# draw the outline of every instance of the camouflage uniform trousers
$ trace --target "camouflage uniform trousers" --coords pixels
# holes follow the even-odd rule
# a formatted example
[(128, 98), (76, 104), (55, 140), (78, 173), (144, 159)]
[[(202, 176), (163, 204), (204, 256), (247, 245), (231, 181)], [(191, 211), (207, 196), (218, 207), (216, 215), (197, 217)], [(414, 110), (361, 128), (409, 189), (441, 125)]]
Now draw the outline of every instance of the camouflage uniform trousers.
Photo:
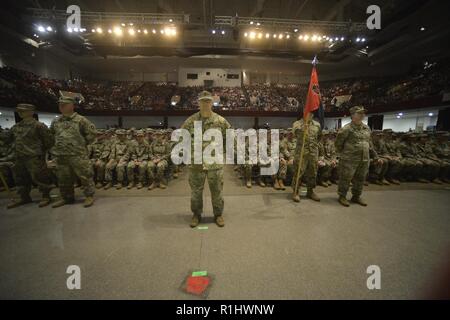
[(404, 166), (405, 161), (401, 158), (393, 157), (388, 157), (388, 169), (386, 173), (386, 177), (390, 179), (397, 179), (399, 178), (401, 173)]
[(79, 179), (83, 188), (83, 192), (86, 197), (94, 195), (95, 191), (92, 167), (88, 158), (84, 156), (60, 156), (56, 157), (58, 185), (60, 190), (61, 198), (67, 201), (74, 201), (74, 184), (77, 178)]
[(189, 183), (191, 190), (191, 210), (194, 215), (201, 216), (203, 209), (203, 191), (206, 178), (207, 179), (212, 199), (213, 214), (217, 217), (222, 215), (224, 207), (224, 203), (222, 191), (223, 191), (223, 169), (205, 170), (201, 168), (191, 167), (189, 177)]
[(378, 161), (373, 161), (373, 159), (370, 160), (369, 171), (369, 176), (373, 179), (378, 180), (382, 180), (384, 179), (389, 168), (389, 160), (388, 158), (383, 156), (379, 156), (379, 159), (381, 159), (384, 161), (381, 163), (376, 162)]
[(423, 163), (414, 158), (408, 158), (410, 157), (407, 158), (402, 158), (402, 170), (400, 174), (401, 178), (405, 180), (413, 180), (411, 181), (417, 180), (420, 176), (420, 172), (422, 171)]
[(35, 183), (44, 197), (48, 197), (51, 189), (51, 176), (44, 157), (42, 156), (33, 156), (25, 158), (17, 158), (12, 168), (17, 187), (17, 192), (21, 199), (29, 199), (32, 186), (32, 183)]
[(282, 162), (281, 160), (279, 163), (279, 167), (278, 171), (276, 175), (276, 178), (283, 180), (285, 180), (287, 175), (287, 168), (288, 166), (287, 161)]
[[(0, 162), (0, 171), (4, 178), (9, 188), (11, 188), (14, 184), (14, 179), (15, 181), (13, 169), (14, 165), (14, 163), (13, 162), (5, 161), (4, 162)], [(0, 187), (4, 187), (2, 183), (0, 182)]]
[[(312, 188), (316, 187), (316, 181), (318, 169), (318, 157), (314, 155), (305, 154), (303, 159), (302, 166), (300, 169), (300, 176), (299, 181), (300, 183), (304, 182), (308, 188)], [(298, 168), (298, 164), (299, 158), (294, 159), (294, 175), (292, 181), (292, 187), (295, 188), (296, 178)], [(300, 190), (300, 188), (297, 189)]]
[(444, 160), (440, 160), (440, 167), (439, 178), (442, 179), (448, 179), (450, 174), (450, 160), (448, 160), (442, 159)]
[[(332, 161), (332, 160), (325, 159), (324, 161), (324, 165), (323, 166), (319, 166), (318, 171), (318, 180), (322, 182), (326, 182), (332, 179), (333, 177), (333, 181), (335, 178), (336, 172), (336, 166), (333, 166)], [(334, 173), (334, 178), (333, 176)]]
[(145, 183), (147, 169), (148, 163), (147, 161), (140, 161), (136, 162), (132, 160), (128, 163), (127, 168), (127, 172), (128, 182), (131, 183), (135, 181), (135, 172), (137, 167), (138, 173), (138, 181), (143, 184)]
[(106, 165), (105, 170), (105, 181), (109, 183), (113, 181), (113, 173), (114, 169), (116, 170), (117, 178), (117, 182), (122, 184), (125, 180), (125, 175), (126, 169), (128, 162), (122, 159), (118, 160), (114, 159), (110, 159)]
[(91, 159), (92, 166), (94, 171), (95, 180), (98, 182), (103, 183), (105, 179), (105, 167), (106, 165), (104, 161), (100, 159)]
[(421, 170), (418, 172), (418, 176), (431, 181), (432, 180), (438, 177), (440, 169), (439, 162), (430, 159), (424, 158), (418, 158), (418, 159), (422, 164)]
[(156, 182), (160, 182), (164, 181), (164, 175), (168, 167), (168, 163), (167, 160), (161, 160), (157, 163), (153, 162), (155, 161), (150, 160), (148, 163), (147, 170), (150, 184), (151, 183)]
[(369, 168), (369, 161), (361, 160), (354, 160), (340, 159), (338, 167), (339, 182), (338, 185), (338, 194), (344, 197), (346, 196), (351, 182), (352, 184), (352, 193), (355, 198), (361, 196), (364, 184), (365, 179), (367, 175)]

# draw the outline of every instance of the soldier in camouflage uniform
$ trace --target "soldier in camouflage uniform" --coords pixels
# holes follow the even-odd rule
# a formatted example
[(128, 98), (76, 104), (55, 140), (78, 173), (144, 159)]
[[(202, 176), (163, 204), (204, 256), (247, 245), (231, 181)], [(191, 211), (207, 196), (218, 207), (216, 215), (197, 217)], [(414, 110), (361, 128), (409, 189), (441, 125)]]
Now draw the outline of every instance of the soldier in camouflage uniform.
[(74, 111), (76, 100), (71, 96), (62, 96), (59, 100), (59, 109), (62, 115), (53, 121), (50, 128), (55, 137), (55, 144), (51, 152), (56, 157), (58, 185), (60, 190), (61, 199), (52, 206), (56, 208), (67, 204), (74, 203), (74, 186), (75, 178), (79, 178), (85, 195), (84, 207), (90, 207), (94, 202), (93, 196), (95, 192), (95, 187), (93, 179), (93, 172), (88, 155), (87, 146), (96, 140), (96, 129), (93, 123), (88, 120)]
[(352, 183), (352, 196), (351, 201), (366, 207), (367, 204), (361, 197), (365, 179), (367, 175), (369, 167), (369, 159), (372, 158), (379, 162), (376, 152), (371, 147), (371, 132), (369, 127), (362, 122), (365, 114), (365, 108), (358, 106), (350, 108), (351, 122), (343, 127), (338, 133), (335, 142), (336, 150), (339, 156), (339, 165), (338, 169), (339, 179), (338, 189), (339, 201), (342, 205), (348, 207), (349, 203), (346, 198), (350, 183)]
[(446, 183), (450, 183), (450, 148), (448, 142), (449, 133), (444, 131), (437, 131), (436, 136), (434, 140), (431, 144), (434, 153), (441, 161), (441, 168), (439, 174), (440, 180)]
[[(12, 135), (8, 132), (1, 132), (0, 137), (0, 171), (4, 178), (8, 186), (8, 188), (12, 188), (14, 184), (13, 172), (14, 160), (14, 155), (13, 144), (9, 142), (12, 139), (8, 136)], [(4, 187), (0, 180), (0, 191), (3, 191), (5, 186)]]
[(170, 144), (166, 140), (163, 132), (157, 132), (155, 138), (151, 144), (149, 152), (150, 156), (147, 169), (150, 183), (148, 190), (151, 190), (159, 186), (161, 189), (165, 189), (167, 187), (167, 183), (165, 178), (165, 174), (168, 167), (168, 163), (170, 156)]
[(433, 149), (431, 143), (428, 139), (428, 135), (424, 133), (417, 135), (418, 139), (417, 145), (420, 152), (421, 160), (424, 164), (424, 169), (427, 170), (426, 168), (429, 167), (429, 175), (425, 178), (430, 181), (437, 184), (442, 184), (442, 182), (439, 178), (439, 173), (441, 169), (441, 162), (437, 156), (433, 153)]
[(128, 189), (134, 188), (135, 182), (135, 173), (136, 167), (138, 170), (138, 181), (137, 189), (141, 189), (145, 182), (147, 167), (149, 156), (150, 147), (148, 143), (145, 139), (145, 132), (139, 129), (136, 133), (137, 142), (131, 150), (129, 156), (130, 160), (127, 167)]
[(400, 183), (399, 179), (403, 169), (404, 163), (399, 147), (399, 142), (393, 138), (393, 133), (392, 129), (383, 129), (385, 145), (387, 150), (386, 158), (389, 162), (388, 169), (386, 176), (387, 181), (393, 184), (399, 185)]
[(371, 160), (369, 168), (369, 176), (371, 176), (375, 184), (382, 185), (391, 185), (385, 178), (389, 168), (389, 156), (387, 147), (383, 138), (383, 132), (380, 130), (374, 130), (372, 133), (372, 137), (373, 147), (382, 161), (375, 161)]
[(102, 188), (105, 178), (105, 166), (109, 156), (110, 152), (110, 147), (106, 139), (105, 131), (100, 129), (97, 130), (97, 135), (96, 139), (93, 143), (88, 146), (88, 152), (94, 172), (95, 179), (97, 183), (96, 186), (98, 188)]
[(122, 129), (117, 129), (115, 133), (118, 139), (111, 144), (111, 150), (105, 172), (105, 179), (107, 183), (104, 189), (107, 190), (112, 187), (113, 179), (113, 171), (116, 170), (117, 180), (116, 189), (121, 189), (125, 181), (125, 175), (126, 169), (129, 159), (129, 154), (130, 144), (126, 140), (126, 131)]
[(418, 181), (424, 183), (429, 182), (423, 178), (423, 163), (419, 159), (419, 151), (414, 141), (415, 137), (415, 133), (411, 133), (403, 134), (399, 147), (404, 163), (402, 175), (405, 180), (410, 181)]
[(16, 109), (22, 119), (20, 122), (13, 126), (11, 130), (13, 140), (14, 152), (14, 164), (13, 169), (17, 187), (17, 192), (20, 197), (20, 200), (13, 200), (7, 207), (8, 209), (32, 202), (30, 195), (32, 187), (32, 182), (36, 184), (42, 194), (42, 199), (39, 203), (39, 207), (47, 206), (50, 202), (51, 178), (50, 173), (47, 167), (45, 158), (47, 151), (54, 145), (54, 138), (47, 126), (33, 118), (35, 106), (30, 104), (18, 104)]
[[(280, 162), (283, 161), (286, 163), (286, 176), (284, 180), (288, 178), (292, 179), (295, 173), (294, 169), (294, 163), (295, 153), (297, 141), (292, 131), (292, 128), (288, 128), (286, 136), (280, 144)], [(282, 184), (284, 185), (285, 180)]]
[[(323, 158), (319, 162), (318, 176), (317, 180), (319, 185), (326, 187), (332, 185), (331, 180), (336, 180), (336, 168), (337, 164), (336, 153), (334, 142), (331, 138), (332, 132), (326, 130), (322, 130), (323, 137), (320, 146), (322, 149)], [(322, 165), (320, 164), (322, 160)]]
[[(315, 201), (321, 201), (317, 194), (313, 190), (316, 185), (316, 181), (319, 157), (322, 157), (322, 151), (319, 145), (319, 141), (321, 140), (322, 132), (320, 124), (316, 120), (311, 119), (308, 126), (308, 131), (305, 142), (302, 166), (300, 170), (299, 184), (303, 179), (307, 187), (307, 197)], [(302, 118), (294, 123), (292, 129), (297, 141), (294, 162), (295, 174), (292, 181), (292, 185), (295, 191), (296, 176), (297, 174), (303, 140), (303, 136), (305, 129), (305, 125)], [(300, 192), (300, 186), (298, 185), (297, 192), (293, 194), (293, 199), (296, 203), (300, 201), (299, 190)]]
[[(191, 210), (193, 214), (192, 220), (190, 226), (195, 227), (199, 224), (203, 210), (203, 192), (205, 180), (207, 180), (211, 194), (213, 210), (216, 224), (220, 227), (224, 227), (224, 220), (222, 216), (224, 207), (224, 202), (222, 193), (223, 187), (223, 164), (217, 163), (208, 164), (204, 162), (201, 164), (196, 164), (192, 161), (190, 166), (189, 182), (191, 189)], [(212, 103), (213, 99), (211, 93), (207, 91), (202, 91), (199, 96), (199, 101), (200, 111), (192, 115), (183, 123), (182, 128), (187, 130), (191, 133), (191, 137), (194, 137), (194, 121), (202, 121), (202, 134), (207, 130), (212, 128), (221, 130), (224, 142), (226, 135), (226, 129), (231, 127), (227, 120), (212, 111)], [(211, 142), (203, 141), (202, 152)], [(192, 138), (192, 151), (194, 147), (194, 141)], [(193, 150), (191, 155), (194, 156)]]

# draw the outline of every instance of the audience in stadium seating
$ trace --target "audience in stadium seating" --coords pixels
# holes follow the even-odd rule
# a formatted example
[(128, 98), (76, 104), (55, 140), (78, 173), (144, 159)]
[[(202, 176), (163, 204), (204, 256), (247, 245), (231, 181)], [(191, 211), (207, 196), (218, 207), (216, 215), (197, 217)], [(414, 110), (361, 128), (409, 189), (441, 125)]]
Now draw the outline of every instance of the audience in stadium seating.
[[(47, 109), (56, 108), (56, 102), (60, 90), (81, 93), (84, 98), (80, 108), (88, 110), (168, 110), (172, 109), (189, 110), (198, 108), (197, 95), (206, 87), (179, 87), (174, 83), (92, 81), (76, 79), (70, 80), (59, 80), (43, 78), (30, 72), (3, 66), (0, 70), (0, 106), (12, 107), (21, 102), (29, 102)], [(353, 105), (363, 105), (367, 108), (388, 104), (414, 100), (424, 97), (437, 95), (450, 91), (450, 62), (445, 62), (422, 65), (407, 76), (395, 77), (349, 79), (320, 82), (320, 90), (325, 111), (342, 111)], [(219, 87), (207, 88), (215, 95), (214, 105), (215, 109), (258, 111), (287, 111), (296, 112), (304, 105), (309, 84), (253, 84), (240, 87)], [(178, 99), (172, 98), (179, 95)]]

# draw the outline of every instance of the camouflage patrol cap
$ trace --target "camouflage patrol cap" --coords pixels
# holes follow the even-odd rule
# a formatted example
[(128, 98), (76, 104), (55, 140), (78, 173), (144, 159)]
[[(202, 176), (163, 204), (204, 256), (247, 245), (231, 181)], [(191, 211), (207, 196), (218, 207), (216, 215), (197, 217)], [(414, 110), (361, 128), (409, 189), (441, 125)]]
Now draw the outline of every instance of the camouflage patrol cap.
[(75, 104), (77, 102), (75, 98), (76, 97), (65, 95), (67, 96), (61, 96), (58, 101), (58, 103), (63, 104), (72, 104), (70, 103)]
[(146, 127), (145, 132), (148, 134), (153, 132), (153, 129), (151, 128), (147, 128)]
[(136, 136), (144, 136), (145, 134), (146, 133), (142, 130), (137, 130), (136, 132)]
[(96, 132), (97, 135), (100, 135), (105, 133), (107, 131), (103, 129), (97, 129)]
[(382, 135), (383, 133), (383, 131), (381, 130), (373, 130), (372, 133), (373, 135), (378, 136)]
[(393, 132), (393, 130), (389, 128), (390, 129), (385, 129), (381, 130), (384, 132), (382, 133), (392, 134)]
[(117, 129), (115, 132), (116, 135), (125, 135), (126, 133), (127, 132), (123, 129)]
[(325, 137), (325, 135), (329, 135), (330, 133), (330, 131), (328, 130), (322, 130), (322, 133)]
[(21, 103), (17, 105), (16, 108), (17, 111), (34, 111), (36, 110), (36, 106), (32, 104)]
[(198, 95), (198, 99), (199, 101), (202, 100), (208, 100), (212, 101), (213, 100), (213, 96), (212, 95), (209, 91), (203, 91)]
[(365, 113), (368, 111), (362, 106), (355, 106), (349, 109), (350, 114), (361, 113)]

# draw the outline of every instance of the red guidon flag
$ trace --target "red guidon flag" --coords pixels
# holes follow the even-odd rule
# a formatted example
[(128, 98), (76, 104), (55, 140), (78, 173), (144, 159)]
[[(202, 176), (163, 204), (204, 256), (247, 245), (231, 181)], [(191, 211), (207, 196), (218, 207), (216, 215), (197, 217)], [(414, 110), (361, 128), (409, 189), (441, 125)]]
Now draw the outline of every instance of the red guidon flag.
[(313, 66), (310, 81), (307, 97), (305, 107), (303, 113), (303, 120), (304, 118), (305, 120), (309, 113), (313, 112), (318, 109), (319, 109), (320, 105), (320, 95), (318, 79), (316, 68), (317, 58), (316, 60), (316, 56), (313, 61)]

